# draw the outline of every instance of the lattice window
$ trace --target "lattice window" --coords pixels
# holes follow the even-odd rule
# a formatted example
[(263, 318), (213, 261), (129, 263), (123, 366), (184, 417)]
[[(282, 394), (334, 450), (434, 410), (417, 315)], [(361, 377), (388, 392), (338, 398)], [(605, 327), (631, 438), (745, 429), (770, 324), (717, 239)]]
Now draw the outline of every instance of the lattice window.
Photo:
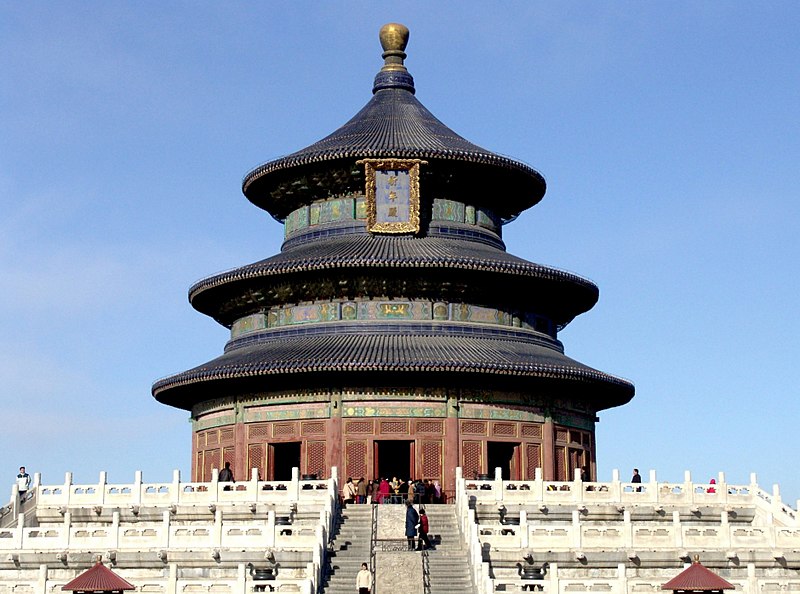
[(481, 468), (482, 464), (482, 442), (472, 441), (464, 441), (462, 444), (462, 460), (463, 476), (466, 478), (471, 478), (482, 472)]
[(416, 422), (416, 429), (417, 433), (428, 433), (441, 434), (443, 431), (443, 421), (435, 421), (421, 420)]
[(568, 436), (568, 431), (565, 429), (556, 429), (555, 433), (555, 437), (556, 441), (564, 443), (567, 442)]
[(582, 431), (574, 430), (570, 430), (569, 435), (570, 433), (570, 443), (582, 444), (583, 442), (584, 433)]
[(206, 480), (203, 472), (204, 470), (204, 452), (199, 450), (196, 454), (195, 467), (194, 477), (193, 480), (198, 482), (202, 482)]
[(222, 464), (223, 468), (226, 462), (230, 463), (232, 467), (235, 467), (235, 448), (231, 447), (225, 447), (222, 451)]
[(564, 481), (568, 480), (566, 469), (566, 448), (562, 447), (556, 447), (554, 452), (555, 472), (555, 481)]
[(214, 449), (204, 451), (204, 469), (203, 473), (204, 477), (203, 480), (210, 480), (211, 476), (211, 472), (213, 468), (220, 469), (220, 449)]
[(486, 435), (487, 427), (487, 423), (482, 421), (462, 421), (461, 426), (461, 431), (463, 434), (480, 435)]
[(225, 428), (220, 430), (220, 436), (219, 438), (221, 443), (230, 442), (234, 440), (234, 428)]
[(568, 452), (569, 459), (570, 475), (569, 480), (574, 479), (574, 470), (578, 468), (582, 468), (585, 464), (585, 452), (580, 449), (574, 449), (570, 448)]
[(516, 437), (516, 424), (512, 423), (494, 423), (493, 425), (492, 432), (494, 436), (509, 437)]
[(248, 462), (247, 467), (248, 471), (253, 468), (258, 469), (259, 475), (261, 478), (265, 477), (265, 462), (264, 458), (265, 450), (264, 444), (250, 444), (248, 447)]
[(308, 441), (306, 447), (306, 472), (310, 474), (316, 473), (319, 479), (325, 478), (326, 474), (326, 441)]
[(541, 466), (541, 444), (526, 444), (526, 467), (524, 480), (533, 480), (535, 477), (535, 469)]
[(423, 478), (439, 480), (442, 478), (442, 452), (443, 450), (441, 441), (427, 441), (422, 443), (422, 468)]
[(197, 432), (196, 437), (196, 439), (197, 449), (200, 450), (204, 448), (206, 444), (206, 432)]
[(542, 426), (539, 424), (522, 424), (522, 436), (524, 437), (541, 439), (542, 435)]
[(301, 424), (301, 435), (325, 435), (325, 421), (308, 421)]
[(270, 425), (267, 423), (260, 423), (248, 426), (248, 437), (250, 440), (261, 439), (265, 439), (269, 437), (269, 431)]
[(347, 441), (345, 447), (346, 457), (345, 455), (346, 476), (355, 478), (362, 477), (369, 478), (370, 474), (367, 469), (367, 446), (365, 441)]
[(294, 436), (296, 431), (296, 423), (292, 422), (282, 422), (278, 423), (273, 423), (273, 437), (281, 437)]
[(217, 429), (211, 430), (207, 432), (207, 440), (206, 445), (215, 445), (219, 444), (219, 433)]
[(393, 420), (389, 421), (380, 421), (379, 425), (381, 434), (408, 434), (409, 430), (409, 425), (407, 420)]
[(357, 433), (367, 433), (371, 434), (373, 431), (373, 424), (372, 420), (352, 420), (346, 422), (345, 431), (352, 434)]

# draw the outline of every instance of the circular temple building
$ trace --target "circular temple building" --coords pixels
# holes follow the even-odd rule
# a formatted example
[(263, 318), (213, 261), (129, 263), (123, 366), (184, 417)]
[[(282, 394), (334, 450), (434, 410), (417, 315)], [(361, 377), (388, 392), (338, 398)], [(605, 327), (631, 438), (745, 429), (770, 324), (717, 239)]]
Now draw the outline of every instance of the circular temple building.
[(155, 383), (151, 392), (158, 401), (192, 413), (192, 476), (195, 481), (209, 480), (213, 469), (230, 462), (237, 478), (248, 476), (255, 467), (263, 480), (284, 480), (296, 466), (303, 473), (326, 477), (334, 465), (344, 477), (438, 479), (446, 491), (453, 490), (457, 465), (468, 478), (502, 468), (505, 479), (532, 479), (538, 467), (546, 480), (571, 480), (574, 468), (586, 468), (589, 480), (595, 476), (595, 425), (598, 411), (626, 403), (634, 396), (633, 384), (566, 357), (557, 333), (598, 301), (598, 287), (584, 278), (510, 255), (502, 239), (502, 227), (544, 198), (546, 183), (532, 167), (473, 145), (439, 121), (415, 97), (414, 81), (404, 65), (408, 29), (392, 23), (381, 28), (384, 64), (374, 80), (373, 97), (348, 123), (313, 145), (254, 169), (242, 181), (246, 198), (284, 224), (285, 238), (280, 254), (201, 280), (188, 291), (192, 306), (231, 330), (221, 357)]

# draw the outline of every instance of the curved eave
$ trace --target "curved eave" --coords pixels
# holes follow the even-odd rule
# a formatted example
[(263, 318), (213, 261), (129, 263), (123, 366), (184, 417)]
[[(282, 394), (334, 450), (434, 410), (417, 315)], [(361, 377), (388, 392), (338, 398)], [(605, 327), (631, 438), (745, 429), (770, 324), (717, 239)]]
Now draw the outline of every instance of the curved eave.
[[(309, 385), (310, 380), (332, 386), (334, 381), (351, 384), (366, 378), (380, 386), (391, 378), (406, 385), (437, 383), (454, 378), (471, 383), (485, 381), (492, 384), (505, 380), (524, 388), (532, 388), (543, 382), (573, 397), (588, 400), (595, 411), (624, 404), (634, 396), (634, 386), (626, 380), (599, 371), (575, 361), (555, 350), (527, 342), (471, 337), (401, 334), (381, 335), (359, 334), (325, 334), (317, 335), (284, 336), (248, 347), (232, 350), (205, 364), (185, 372), (162, 379), (154, 384), (152, 394), (159, 402), (188, 410), (194, 405), (207, 399), (236, 393), (261, 392), (287, 385)], [(328, 383), (325, 378), (338, 378)]]
[[(429, 270), (439, 278), (444, 271), (467, 275), (466, 280), (475, 279), (476, 273), (504, 276), (547, 284), (552, 292), (556, 292), (564, 310), (563, 319), (553, 321), (566, 324), (577, 315), (592, 308), (600, 295), (597, 286), (590, 281), (572, 273), (529, 262), (500, 250), (480, 243), (435, 237), (381, 236), (355, 234), (311, 242), (284, 251), (270, 258), (203, 279), (189, 289), (189, 299), (195, 309), (214, 318), (219, 318), (219, 304), (248, 288), (276, 281), (279, 277), (328, 272), (350, 274), (360, 270), (370, 270), (374, 274), (394, 275), (400, 270), (419, 270), (419, 276), (426, 278), (422, 271)], [(501, 292), (503, 287), (494, 287)]]
[[(478, 185), (481, 193), (492, 190), (491, 198), (499, 215), (508, 218), (541, 201), (547, 185), (540, 173), (524, 163), (489, 151), (468, 141), (447, 127), (420, 103), (412, 93), (403, 89), (382, 89), (348, 122), (325, 138), (292, 154), (267, 162), (246, 174), (242, 183), (242, 191), (251, 202), (280, 219), (301, 204), (333, 194), (358, 189), (337, 182), (335, 187), (326, 187), (327, 183), (308, 184), (308, 180), (317, 173), (339, 167), (352, 171), (358, 159), (371, 158), (422, 159), (429, 162), (422, 172), (450, 178), (468, 177), (470, 182), (466, 187)], [(277, 191), (283, 184), (315, 186), (305, 194), (287, 199), (287, 191)], [(501, 202), (495, 196), (504, 196)]]

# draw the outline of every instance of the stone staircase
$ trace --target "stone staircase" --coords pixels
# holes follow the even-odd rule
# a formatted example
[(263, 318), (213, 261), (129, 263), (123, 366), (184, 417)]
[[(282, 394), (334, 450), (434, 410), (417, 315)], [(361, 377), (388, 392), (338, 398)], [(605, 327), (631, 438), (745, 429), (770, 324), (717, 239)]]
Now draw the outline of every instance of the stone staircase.
[(429, 505), (424, 508), (429, 518), (430, 528), (429, 538), (436, 549), (421, 553), (427, 557), (423, 559), (423, 570), (426, 574), (425, 579), (431, 588), (425, 590), (431, 594), (463, 594), (475, 591), (472, 581), (469, 554), (459, 529), (454, 505)]
[(356, 592), (355, 579), (362, 563), (370, 564), (372, 525), (372, 505), (366, 504), (351, 504), (341, 510), (340, 518), (329, 555), (328, 567), (322, 590), (323, 594), (352, 594)]

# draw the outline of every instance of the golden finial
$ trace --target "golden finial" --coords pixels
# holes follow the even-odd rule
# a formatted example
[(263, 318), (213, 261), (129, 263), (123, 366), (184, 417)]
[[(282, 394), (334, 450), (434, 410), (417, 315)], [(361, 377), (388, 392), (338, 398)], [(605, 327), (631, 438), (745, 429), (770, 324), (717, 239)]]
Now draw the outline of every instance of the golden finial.
[(406, 71), (403, 61), (406, 57), (405, 49), (407, 45), (409, 37), (409, 29), (404, 25), (397, 23), (390, 23), (383, 26), (380, 30), (379, 36), (381, 45), (384, 51), (382, 55), (385, 62), (382, 71)]

